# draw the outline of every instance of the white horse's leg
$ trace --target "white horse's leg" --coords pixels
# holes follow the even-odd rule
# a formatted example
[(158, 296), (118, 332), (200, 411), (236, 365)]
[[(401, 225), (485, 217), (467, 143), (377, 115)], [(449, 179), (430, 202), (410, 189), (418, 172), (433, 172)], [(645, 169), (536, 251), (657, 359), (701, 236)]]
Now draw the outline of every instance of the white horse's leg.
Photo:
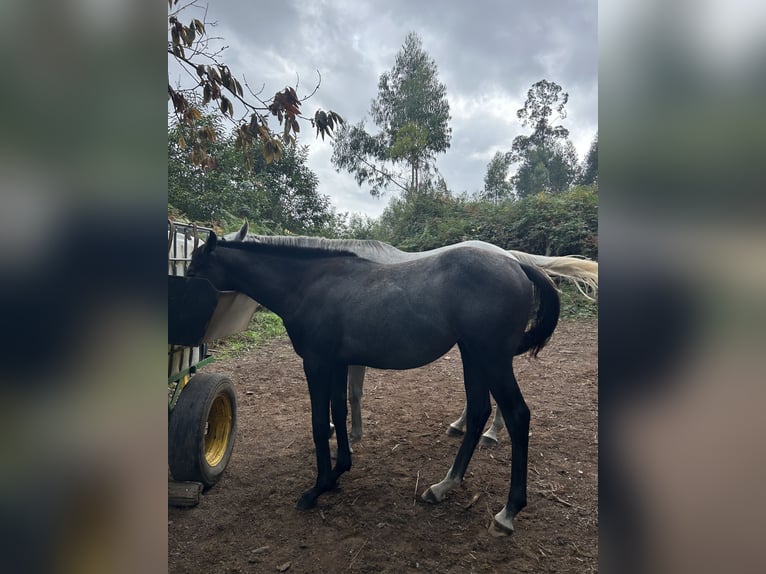
[(351, 424), (350, 441), (353, 443), (361, 440), (363, 432), (362, 428), (361, 401), (363, 394), (363, 386), (366, 368), (363, 366), (349, 366), (348, 371), (348, 396), (351, 409)]
[(492, 424), (488, 430), (483, 434), (479, 445), (487, 447), (493, 447), (498, 444), (497, 433), (504, 428), (504, 423), (502, 414), (499, 408), (496, 405), (495, 412)]
[[(352, 422), (351, 431), (349, 437), (351, 444), (361, 440), (362, 436), (361, 399), (363, 395), (363, 385), (366, 367), (362, 366), (354, 366), (352, 365), (348, 367), (348, 399), (351, 409), (351, 416)], [(331, 456), (334, 460), (337, 455), (336, 449), (331, 447)], [(332, 436), (335, 430), (334, 424), (330, 423), (330, 436)], [(349, 450), (353, 454), (353, 447)]]
[(466, 404), (459, 418), (450, 424), (447, 430), (447, 434), (450, 436), (462, 436), (464, 433), (466, 425), (467, 409), (467, 404)]

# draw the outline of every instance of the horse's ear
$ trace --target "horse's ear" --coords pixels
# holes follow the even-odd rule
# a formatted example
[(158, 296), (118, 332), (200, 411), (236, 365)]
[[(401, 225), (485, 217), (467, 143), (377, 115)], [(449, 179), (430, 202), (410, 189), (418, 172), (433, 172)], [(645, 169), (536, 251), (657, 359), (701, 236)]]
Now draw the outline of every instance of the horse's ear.
[(244, 241), (248, 233), (249, 225), (247, 220), (246, 218), (241, 228), (237, 234), (235, 241), (240, 241), (240, 242)]
[(217, 237), (215, 233), (211, 231), (209, 235), (208, 239), (204, 247), (204, 253), (208, 254), (214, 250), (217, 244)]

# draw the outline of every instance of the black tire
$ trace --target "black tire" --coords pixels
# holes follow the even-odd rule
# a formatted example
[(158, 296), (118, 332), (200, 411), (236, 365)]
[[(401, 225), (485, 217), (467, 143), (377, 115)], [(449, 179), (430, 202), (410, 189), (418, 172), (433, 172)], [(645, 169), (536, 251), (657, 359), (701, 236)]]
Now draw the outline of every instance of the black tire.
[(175, 480), (200, 482), (207, 488), (215, 484), (220, 478), (228, 465), (234, 446), (237, 420), (236, 397), (232, 382), (223, 375), (214, 373), (204, 373), (193, 376), (181, 393), (176, 404), (169, 417), (168, 460), (171, 474)]

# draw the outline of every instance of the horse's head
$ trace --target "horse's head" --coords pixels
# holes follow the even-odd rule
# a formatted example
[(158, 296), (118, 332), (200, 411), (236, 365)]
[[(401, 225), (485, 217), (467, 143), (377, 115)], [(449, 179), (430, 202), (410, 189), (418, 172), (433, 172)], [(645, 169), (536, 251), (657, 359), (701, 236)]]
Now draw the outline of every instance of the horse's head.
[(239, 231), (231, 233), (224, 235), (222, 239), (226, 241), (237, 242), (243, 242), (247, 236), (249, 227), (248, 221), (246, 219)]
[(208, 239), (205, 243), (197, 247), (192, 254), (191, 260), (186, 272), (186, 277), (198, 277), (207, 279), (212, 283), (214, 287), (220, 291), (229, 290), (235, 290), (233, 287), (229, 278), (230, 274), (226, 272), (225, 268), (221, 261), (220, 251), (218, 248), (218, 238), (214, 232), (210, 232)]

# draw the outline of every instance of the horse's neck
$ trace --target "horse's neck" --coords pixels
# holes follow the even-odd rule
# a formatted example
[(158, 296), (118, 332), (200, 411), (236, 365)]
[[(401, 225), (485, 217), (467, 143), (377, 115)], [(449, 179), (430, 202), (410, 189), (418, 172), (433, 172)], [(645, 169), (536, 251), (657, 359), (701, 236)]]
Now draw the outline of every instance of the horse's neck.
[(289, 315), (300, 301), (300, 296), (306, 282), (310, 280), (312, 272), (312, 261), (307, 259), (282, 257), (272, 254), (251, 255), (244, 251), (232, 249), (226, 263), (227, 270), (234, 279), (233, 286), (235, 290), (244, 293), (281, 317)]

